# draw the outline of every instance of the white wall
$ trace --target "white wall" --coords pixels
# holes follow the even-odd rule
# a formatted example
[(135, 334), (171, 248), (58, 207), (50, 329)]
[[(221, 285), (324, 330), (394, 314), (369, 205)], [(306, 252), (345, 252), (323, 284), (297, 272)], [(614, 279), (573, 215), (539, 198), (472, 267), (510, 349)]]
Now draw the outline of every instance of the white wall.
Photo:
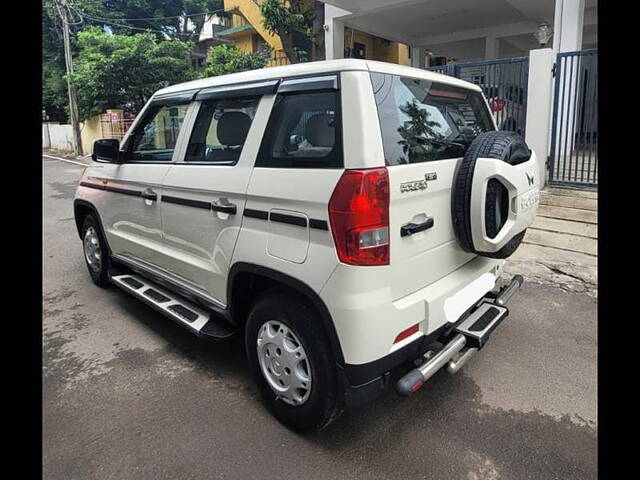
[(325, 58), (328, 60), (344, 58), (344, 24), (339, 18), (349, 14), (350, 12), (328, 4), (325, 4)]
[(530, 50), (529, 61), (528, 94), (527, 103), (525, 140), (529, 146), (536, 154), (539, 164), (539, 184), (541, 188), (546, 183), (547, 172), (546, 163), (549, 150), (552, 109), (553, 82), (552, 69), (555, 58), (554, 51), (550, 48)]
[(43, 139), (43, 148), (49, 148), (64, 151), (73, 152), (73, 131), (71, 125), (64, 125), (52, 123), (42, 123)]

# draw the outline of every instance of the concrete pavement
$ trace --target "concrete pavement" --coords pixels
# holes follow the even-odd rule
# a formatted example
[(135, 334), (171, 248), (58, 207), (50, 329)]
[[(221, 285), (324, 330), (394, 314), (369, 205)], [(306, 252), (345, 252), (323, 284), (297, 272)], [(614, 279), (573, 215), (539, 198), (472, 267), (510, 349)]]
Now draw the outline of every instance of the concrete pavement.
[(597, 468), (596, 361), (597, 330), (596, 320), (597, 300), (592, 296), (528, 282), (511, 303), (511, 317), (493, 334), (491, 342), (454, 377), (442, 371), (413, 396), (403, 400), (390, 391), (373, 404), (347, 413), (321, 433), (298, 435), (281, 426), (266, 412), (250, 379), (239, 342), (215, 344), (203, 342), (117, 288), (100, 289), (91, 283), (82, 258), (81, 245), (73, 222), (72, 197), (83, 167), (43, 158), (43, 291), (43, 472), (46, 479), (208, 479), (215, 478), (396, 479), (596, 479)]

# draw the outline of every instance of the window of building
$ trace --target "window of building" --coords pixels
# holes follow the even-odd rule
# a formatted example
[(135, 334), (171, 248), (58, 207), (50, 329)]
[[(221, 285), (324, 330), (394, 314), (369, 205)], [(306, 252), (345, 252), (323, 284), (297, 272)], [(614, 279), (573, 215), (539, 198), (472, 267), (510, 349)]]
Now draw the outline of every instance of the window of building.
[(339, 91), (329, 91), (331, 92), (301, 93), (278, 95), (262, 143), (256, 166), (263, 167), (296, 168), (339, 168), (343, 166), (341, 132), (341, 121), (339, 111)]
[(253, 98), (252, 99), (220, 100), (205, 101), (201, 106), (196, 119), (186, 153), (185, 162), (203, 162), (224, 165), (235, 165), (239, 158), (258, 105), (259, 99)]

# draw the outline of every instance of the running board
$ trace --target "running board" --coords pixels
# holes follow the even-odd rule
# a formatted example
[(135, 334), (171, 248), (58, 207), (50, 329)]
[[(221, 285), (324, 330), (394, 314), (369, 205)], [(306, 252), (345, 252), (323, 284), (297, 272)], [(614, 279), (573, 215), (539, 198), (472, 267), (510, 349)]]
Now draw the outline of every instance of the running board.
[(508, 315), (508, 309), (502, 306), (489, 303), (482, 303), (474, 312), (459, 325), (454, 330), (462, 334), (467, 338), (467, 346), (478, 349), (482, 348), (492, 332)]
[(200, 336), (218, 340), (227, 339), (235, 333), (232, 326), (193, 303), (139, 275), (127, 273), (128, 274), (109, 275), (112, 283), (141, 300), (194, 333)]

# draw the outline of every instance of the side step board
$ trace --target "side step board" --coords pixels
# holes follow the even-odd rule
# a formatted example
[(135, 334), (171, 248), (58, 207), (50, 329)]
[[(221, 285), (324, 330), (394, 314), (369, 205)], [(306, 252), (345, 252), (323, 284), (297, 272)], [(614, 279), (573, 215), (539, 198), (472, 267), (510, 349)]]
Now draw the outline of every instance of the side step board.
[(110, 276), (111, 282), (122, 289), (131, 294), (199, 336), (220, 340), (230, 338), (235, 332), (232, 326), (225, 321), (213, 315), (195, 304), (139, 275), (127, 273)]

